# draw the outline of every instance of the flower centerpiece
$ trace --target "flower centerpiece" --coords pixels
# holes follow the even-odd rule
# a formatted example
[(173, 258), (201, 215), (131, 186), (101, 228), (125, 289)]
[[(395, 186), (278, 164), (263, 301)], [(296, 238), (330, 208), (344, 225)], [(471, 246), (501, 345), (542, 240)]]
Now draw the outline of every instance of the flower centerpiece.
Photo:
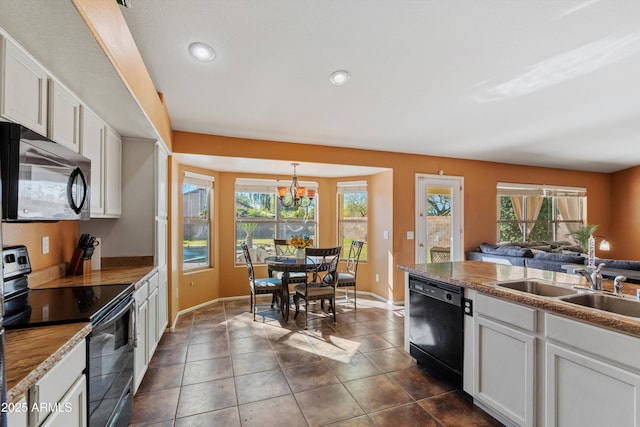
[(296, 236), (294, 235), (289, 239), (288, 244), (296, 248), (296, 259), (304, 259), (305, 255), (304, 249), (309, 246), (313, 245), (313, 240), (309, 235)]

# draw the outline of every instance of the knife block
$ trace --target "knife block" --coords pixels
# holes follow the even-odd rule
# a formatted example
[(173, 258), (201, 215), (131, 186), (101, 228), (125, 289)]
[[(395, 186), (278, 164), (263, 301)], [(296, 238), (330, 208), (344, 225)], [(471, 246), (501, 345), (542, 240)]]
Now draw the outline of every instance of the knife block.
[(75, 248), (70, 262), (67, 271), (67, 275), (79, 275), (88, 274), (92, 272), (91, 265), (91, 259), (85, 260), (83, 258), (84, 254), (83, 250), (79, 248)]

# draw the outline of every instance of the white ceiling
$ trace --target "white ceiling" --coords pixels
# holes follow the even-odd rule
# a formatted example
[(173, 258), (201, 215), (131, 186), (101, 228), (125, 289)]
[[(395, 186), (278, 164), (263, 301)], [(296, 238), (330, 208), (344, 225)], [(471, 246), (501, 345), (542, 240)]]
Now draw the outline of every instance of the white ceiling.
[[(640, 2), (632, 0), (418, 0), (272, 0), (261, 2), (246, 0), (131, 0), (132, 8), (122, 10), (157, 89), (164, 94), (174, 129), (201, 133), (391, 151), (593, 171), (611, 172), (640, 164)], [(137, 106), (118, 85), (116, 73), (100, 53), (67, 0), (0, 1), (0, 24), (73, 89), (90, 96), (98, 113), (106, 116), (123, 135), (154, 137)], [(195, 40), (213, 45), (218, 55), (213, 62), (199, 63), (188, 55), (187, 46)], [(343, 86), (332, 86), (327, 77), (337, 69), (348, 69), (353, 77)]]
[[(640, 1), (627, 0), (512, 0), (341, 0), (273, 0), (261, 2), (246, 0), (133, 0), (131, 9), (122, 9), (154, 82), (165, 96), (174, 129), (212, 134), (424, 154), (607, 172), (640, 164)], [(195, 40), (213, 45), (218, 57), (212, 62), (200, 63), (188, 56), (187, 46)], [(328, 82), (331, 71), (346, 69), (353, 75), (345, 86), (335, 87)]]

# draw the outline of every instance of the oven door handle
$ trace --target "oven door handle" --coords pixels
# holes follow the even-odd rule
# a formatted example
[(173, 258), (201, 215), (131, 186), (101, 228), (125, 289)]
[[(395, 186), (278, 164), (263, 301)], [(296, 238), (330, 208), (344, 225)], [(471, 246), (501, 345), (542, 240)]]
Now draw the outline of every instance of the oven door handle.
[[(92, 335), (98, 333), (104, 330), (108, 330), (116, 322), (128, 311), (130, 311), (132, 306), (133, 306), (132, 302), (128, 302), (126, 305), (115, 314), (109, 314), (107, 319), (104, 319), (93, 327)], [(130, 301), (134, 301), (133, 297)]]

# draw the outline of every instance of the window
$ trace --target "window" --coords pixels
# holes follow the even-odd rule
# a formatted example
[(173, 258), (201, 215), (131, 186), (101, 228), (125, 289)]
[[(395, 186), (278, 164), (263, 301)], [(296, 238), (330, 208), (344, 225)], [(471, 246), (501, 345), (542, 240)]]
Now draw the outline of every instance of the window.
[(584, 210), (586, 203), (586, 189), (582, 188), (560, 187), (553, 187), (538, 185), (498, 183), (497, 190), (497, 205), (498, 217), (497, 238), (498, 242), (574, 240), (572, 234), (583, 224)]
[(211, 267), (210, 256), (212, 198), (213, 178), (208, 176), (185, 172), (182, 191), (183, 201), (183, 271), (189, 271), (197, 269)]
[[(354, 240), (358, 240), (367, 241), (368, 229), (368, 198), (367, 185), (366, 181), (353, 181), (351, 182), (340, 182), (337, 184), (338, 206), (338, 240), (341, 244), (343, 248), (341, 255), (343, 260), (348, 256), (351, 243)], [(367, 246), (365, 243), (360, 256), (360, 261), (367, 260)]]
[[(252, 262), (257, 263), (264, 262), (265, 257), (276, 254), (273, 244), (274, 239), (288, 239), (295, 235), (308, 235), (317, 242), (317, 226), (316, 209), (318, 198), (317, 190), (315, 197), (311, 200), (306, 199), (302, 206), (297, 208), (281, 206), (277, 196), (277, 187), (284, 184), (274, 180), (264, 180), (236, 179), (235, 207), (236, 221), (236, 264), (243, 264), (244, 262), (240, 245), (246, 240), (252, 255)], [(308, 188), (317, 189), (317, 184), (312, 182), (299, 182)]]

